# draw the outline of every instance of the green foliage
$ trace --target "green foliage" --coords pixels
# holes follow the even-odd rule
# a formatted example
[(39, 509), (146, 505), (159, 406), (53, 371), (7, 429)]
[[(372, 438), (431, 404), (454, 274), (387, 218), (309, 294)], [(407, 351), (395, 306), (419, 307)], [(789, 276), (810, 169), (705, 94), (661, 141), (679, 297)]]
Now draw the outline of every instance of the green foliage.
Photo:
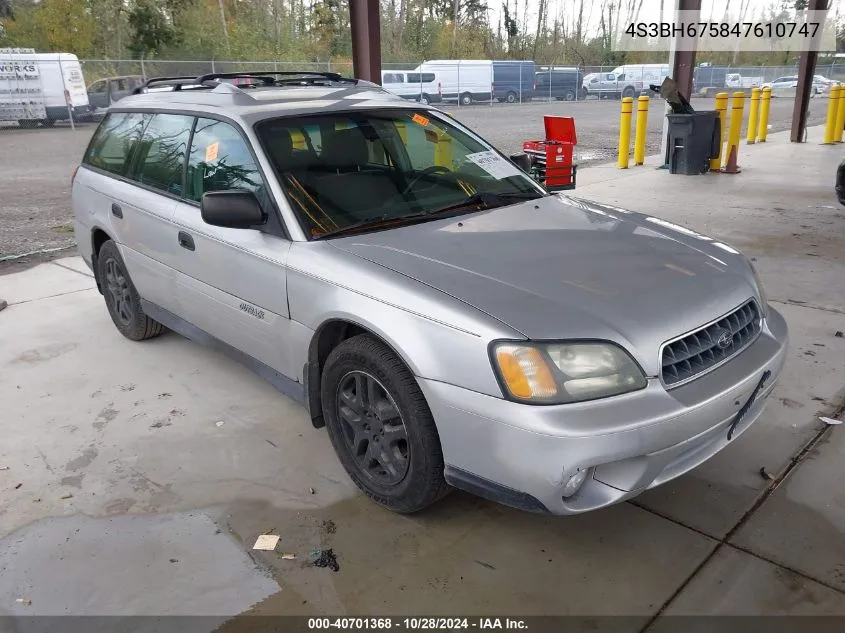
[[(144, 59), (150, 72), (186, 73), (207, 71), (210, 64), (157, 65), (153, 60), (212, 60), (331, 63), (345, 68), (352, 56), (349, 11), (350, 0), (0, 0), (1, 46), (32, 47), (39, 51), (72, 52), (84, 59), (111, 60)], [(458, 0), (455, 21), (455, 0), (381, 0), (382, 58), (385, 63), (401, 63), (410, 69), (424, 59), (457, 58), (534, 59), (539, 64), (610, 65), (666, 60), (666, 52), (624, 54), (610, 49), (610, 21), (614, 24), (633, 6), (642, 4), (641, 0), (567, 0), (563, 2), (541, 2), (537, 0)], [(785, 63), (782, 59), (773, 60), (769, 53), (699, 53), (698, 62), (746, 64)], [(764, 19), (806, 8), (807, 0), (772, 0), (754, 9), (748, 19)], [(139, 72), (140, 67), (125, 63), (100, 62), (86, 64), (86, 77), (94, 67), (100, 72)], [(499, 7), (497, 24), (490, 24), (490, 8)], [(578, 15), (592, 15), (592, 25), (581, 25)], [(841, 24), (837, 40), (845, 38)]]

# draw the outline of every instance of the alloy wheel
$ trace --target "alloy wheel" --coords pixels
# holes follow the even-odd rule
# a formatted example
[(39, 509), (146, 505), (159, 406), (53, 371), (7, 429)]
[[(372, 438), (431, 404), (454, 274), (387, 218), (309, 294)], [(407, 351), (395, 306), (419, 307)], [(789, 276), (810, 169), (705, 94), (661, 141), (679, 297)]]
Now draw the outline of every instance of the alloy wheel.
[(105, 267), (106, 273), (106, 289), (115, 314), (123, 325), (128, 326), (132, 321), (134, 317), (134, 310), (132, 306), (132, 300), (130, 287), (127, 278), (119, 264), (115, 259), (111, 258), (106, 261)]
[(401, 482), (408, 473), (410, 461), (408, 434), (401, 414), (394, 400), (384, 387), (374, 376), (362, 371), (351, 371), (339, 381), (335, 400), (337, 416), (341, 426), (346, 447), (362, 473), (379, 484), (393, 486)]

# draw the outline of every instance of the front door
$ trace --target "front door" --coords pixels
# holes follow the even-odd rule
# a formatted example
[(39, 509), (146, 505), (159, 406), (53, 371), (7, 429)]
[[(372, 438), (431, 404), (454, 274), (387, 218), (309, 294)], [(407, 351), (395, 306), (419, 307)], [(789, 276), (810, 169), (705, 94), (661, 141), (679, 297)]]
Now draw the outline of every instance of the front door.
[(247, 190), (255, 193), (267, 213), (274, 213), (269, 199), (267, 186), (248, 143), (239, 131), (229, 123), (212, 119), (198, 118), (188, 160), (185, 200), (177, 204), (175, 216), (176, 224), (170, 238), (178, 247), (176, 280), (183, 318), (219, 340), (289, 377), (298, 375), (298, 368), (292, 366), (287, 350), (290, 322), (287, 302), (286, 267), (290, 241), (272, 232), (255, 229), (232, 229), (208, 225), (202, 220), (199, 203), (204, 192), (225, 190)]

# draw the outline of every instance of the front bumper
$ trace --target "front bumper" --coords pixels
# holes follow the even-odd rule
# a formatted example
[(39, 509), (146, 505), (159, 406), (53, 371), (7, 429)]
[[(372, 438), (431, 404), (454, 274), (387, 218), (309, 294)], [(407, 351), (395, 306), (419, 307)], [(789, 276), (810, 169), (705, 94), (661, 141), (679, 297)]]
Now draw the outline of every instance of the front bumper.
[[(657, 379), (651, 379), (645, 390), (592, 402), (550, 406), (532, 406), (508, 401), (436, 381), (419, 380), (437, 424), (443, 450), (447, 478), (453, 485), (516, 507), (560, 514), (575, 514), (615, 504), (683, 474), (710, 458), (757, 421), (782, 369), (787, 350), (788, 332), (784, 318), (771, 307), (761, 334), (753, 344), (719, 368), (683, 386), (667, 391)], [(728, 441), (728, 430), (740, 408), (748, 401), (766, 370), (772, 373)], [(564, 486), (574, 474), (587, 469), (587, 479), (574, 495), (563, 497)]]

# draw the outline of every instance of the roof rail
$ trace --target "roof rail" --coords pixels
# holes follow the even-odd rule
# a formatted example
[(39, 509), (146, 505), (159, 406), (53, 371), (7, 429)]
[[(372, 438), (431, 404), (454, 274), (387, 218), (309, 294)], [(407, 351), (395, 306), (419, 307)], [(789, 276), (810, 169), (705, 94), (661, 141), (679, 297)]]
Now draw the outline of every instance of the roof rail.
[[(327, 80), (342, 83), (357, 83), (357, 79), (347, 78), (337, 73), (313, 71), (241, 71), (243, 72), (221, 73), (213, 73), (202, 75), (196, 78), (196, 82), (201, 84), (207, 81), (229, 78), (255, 78), (264, 81), (265, 84), (275, 84), (282, 83), (286, 81), (294, 82)], [(283, 78), (274, 80), (273, 77), (280, 77)]]
[(181, 90), (182, 86), (187, 85), (198, 87), (202, 87), (202, 82), (198, 82), (196, 76), (171, 76), (169, 77), (159, 77), (151, 78), (133, 90), (131, 94), (141, 94), (147, 89), (158, 85), (165, 86), (170, 86), (175, 90)]

